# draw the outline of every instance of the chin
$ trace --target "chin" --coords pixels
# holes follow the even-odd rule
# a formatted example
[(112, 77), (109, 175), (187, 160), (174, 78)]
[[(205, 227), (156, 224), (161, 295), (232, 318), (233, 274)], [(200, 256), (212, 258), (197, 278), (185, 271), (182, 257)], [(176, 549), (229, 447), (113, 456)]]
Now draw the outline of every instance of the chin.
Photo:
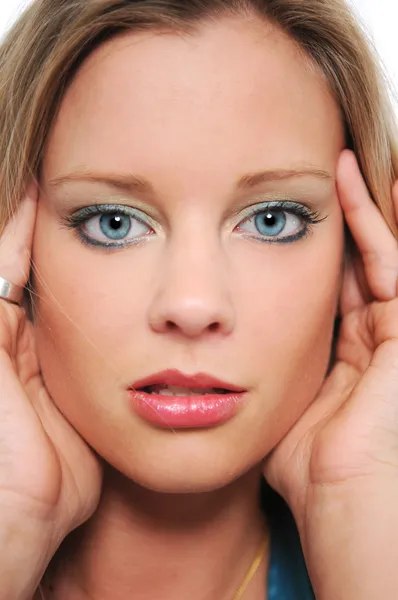
[(201, 453), (198, 451), (194, 454), (188, 455), (184, 453), (172, 456), (159, 453), (157, 457), (150, 458), (143, 453), (137, 458), (137, 453), (130, 460), (126, 460), (126, 456), (102, 455), (110, 466), (127, 478), (145, 489), (162, 494), (200, 494), (214, 492), (226, 487), (243, 476), (261, 461), (261, 457), (255, 457), (250, 464), (244, 464), (240, 461), (234, 464), (232, 452), (225, 453), (224, 460), (218, 459), (216, 460), (206, 452)]
[(187, 494), (203, 494), (215, 492), (226, 487), (233, 482), (228, 479), (223, 479), (215, 478), (212, 480), (207, 479), (205, 480), (199, 480), (196, 478), (189, 478), (165, 477), (161, 479), (157, 478), (152, 478), (148, 477), (139, 480), (134, 478), (132, 481), (141, 487), (146, 489), (149, 491), (161, 494), (173, 494), (178, 495)]
[(168, 494), (202, 494), (215, 492), (229, 486), (234, 481), (240, 477), (238, 476), (235, 478), (215, 476), (211, 477), (208, 476), (202, 479), (195, 477), (166, 477), (161, 480), (151, 479), (147, 478), (143, 481), (134, 481), (139, 485), (147, 489), (157, 493)]

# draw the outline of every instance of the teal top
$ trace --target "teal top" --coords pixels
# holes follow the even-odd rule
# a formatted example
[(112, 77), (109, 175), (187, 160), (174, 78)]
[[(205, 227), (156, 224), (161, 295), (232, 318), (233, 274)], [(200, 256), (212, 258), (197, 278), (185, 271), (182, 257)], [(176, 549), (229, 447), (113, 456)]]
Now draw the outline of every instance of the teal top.
[(271, 545), (270, 567), (268, 574), (268, 600), (316, 600), (306, 568), (297, 528), (290, 510), (281, 498), (269, 488), (264, 488), (262, 495), (263, 504), (267, 515), (270, 527)]

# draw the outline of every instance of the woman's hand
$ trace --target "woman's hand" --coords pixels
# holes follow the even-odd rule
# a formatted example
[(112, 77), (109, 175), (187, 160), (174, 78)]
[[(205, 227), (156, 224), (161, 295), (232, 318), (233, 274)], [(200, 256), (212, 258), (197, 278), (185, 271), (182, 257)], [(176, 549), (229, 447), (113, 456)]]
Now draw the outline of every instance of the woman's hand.
[[(337, 179), (339, 195), (345, 218), (360, 254), (346, 263), (341, 298), (341, 326), (336, 352), (336, 361), (317, 398), (304, 415), (267, 459), (264, 472), (267, 480), (288, 502), (297, 522), (310, 574), (317, 600), (373, 600), (378, 597), (388, 600), (398, 599), (398, 301), (397, 296), (398, 260), (398, 244), (368, 193), (353, 153), (344, 150), (340, 160)], [(398, 216), (398, 185), (394, 185), (393, 196)]]
[[(24, 309), (0, 298), (0, 581), (0, 599), (31, 598), (44, 569), (64, 537), (73, 529), (89, 518), (96, 508), (100, 496), (101, 478), (100, 466), (93, 453), (63, 417), (52, 402), (42, 379), (35, 347), (34, 326), (27, 318)], [(37, 188), (32, 184), (17, 215), (8, 225), (0, 241), (0, 276), (18, 285), (24, 286), (28, 279), (31, 250), (37, 203)]]

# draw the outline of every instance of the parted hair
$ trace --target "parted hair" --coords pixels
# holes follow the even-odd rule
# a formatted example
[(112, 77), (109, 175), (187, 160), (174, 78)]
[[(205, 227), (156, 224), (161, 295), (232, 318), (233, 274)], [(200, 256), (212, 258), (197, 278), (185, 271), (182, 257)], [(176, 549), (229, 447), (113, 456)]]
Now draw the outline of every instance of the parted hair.
[(48, 136), (67, 87), (82, 62), (94, 49), (107, 40), (122, 33), (147, 30), (192, 33), (202, 21), (219, 19), (225, 16), (257, 16), (283, 31), (293, 40), (310, 67), (320, 71), (339, 105), (346, 129), (347, 145), (355, 151), (370, 192), (392, 230), (396, 233), (396, 219), (391, 198), (391, 185), (398, 175), (398, 158), (394, 118), (382, 70), (357, 20), (344, 0), (33, 0), (5, 38), (0, 49), (0, 233), (20, 203), (25, 187), (33, 176), (40, 180), (40, 168)]

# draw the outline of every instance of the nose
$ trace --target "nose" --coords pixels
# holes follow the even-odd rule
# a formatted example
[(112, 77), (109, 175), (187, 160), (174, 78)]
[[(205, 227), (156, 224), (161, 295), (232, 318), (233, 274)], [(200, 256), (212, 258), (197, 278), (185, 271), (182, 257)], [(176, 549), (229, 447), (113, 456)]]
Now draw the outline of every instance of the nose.
[(235, 313), (231, 294), (227, 281), (227, 269), (221, 257), (202, 248), (195, 251), (170, 251), (167, 256), (161, 278), (158, 281), (149, 310), (149, 322), (151, 329), (157, 333), (173, 333), (188, 338), (196, 338), (208, 334), (226, 336), (233, 331), (235, 323)]

